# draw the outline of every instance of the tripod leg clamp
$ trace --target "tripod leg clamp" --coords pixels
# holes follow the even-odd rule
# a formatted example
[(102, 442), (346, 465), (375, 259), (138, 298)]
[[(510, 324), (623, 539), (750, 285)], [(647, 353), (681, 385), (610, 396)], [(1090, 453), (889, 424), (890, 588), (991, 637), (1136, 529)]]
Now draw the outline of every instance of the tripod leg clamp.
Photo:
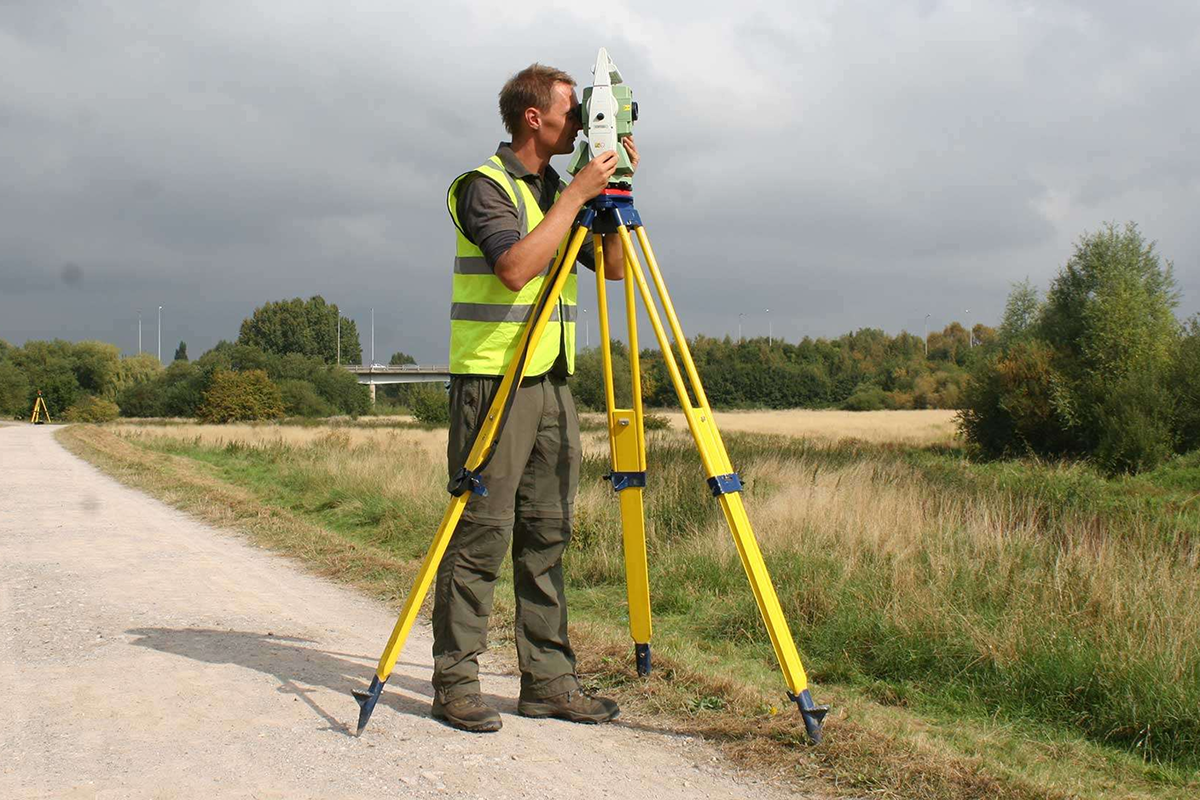
[(488, 491), (479, 474), (463, 467), (456, 473), (447, 486), (447, 492), (456, 497), (460, 496), (469, 490), (473, 493), (482, 496), (488, 496)]
[(627, 472), (613, 471), (603, 476), (603, 479), (608, 480), (612, 483), (614, 491), (618, 492), (628, 488), (646, 488), (646, 472)]
[(729, 473), (729, 474), (713, 476), (707, 481), (714, 497), (718, 497), (724, 494), (741, 491), (743, 487), (740, 478), (737, 473)]

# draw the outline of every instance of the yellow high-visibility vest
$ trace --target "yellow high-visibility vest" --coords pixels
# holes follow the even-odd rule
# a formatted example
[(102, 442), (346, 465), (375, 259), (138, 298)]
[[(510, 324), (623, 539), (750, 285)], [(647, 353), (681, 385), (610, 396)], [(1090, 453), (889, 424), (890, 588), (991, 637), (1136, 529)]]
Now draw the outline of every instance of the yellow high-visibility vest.
[[(478, 172), (503, 188), (516, 207), (524, 235), (528, 235), (545, 216), (525, 181), (514, 179), (505, 169), (499, 156), (494, 156), (473, 171), (460, 176), (451, 184), (447, 197), (448, 208), (456, 228), (456, 253), (454, 262), (451, 307), (450, 373), (466, 375), (502, 375), (516, 352), (523, 329), (555, 259), (517, 293), (508, 289), (489, 267), (481, 249), (464, 235), (457, 216), (457, 193), (463, 178)], [(572, 265), (570, 275), (540, 340), (529, 355), (525, 375), (536, 376), (550, 371), (561, 349), (565, 354), (569, 371), (574, 371), (577, 286), (577, 265)]]

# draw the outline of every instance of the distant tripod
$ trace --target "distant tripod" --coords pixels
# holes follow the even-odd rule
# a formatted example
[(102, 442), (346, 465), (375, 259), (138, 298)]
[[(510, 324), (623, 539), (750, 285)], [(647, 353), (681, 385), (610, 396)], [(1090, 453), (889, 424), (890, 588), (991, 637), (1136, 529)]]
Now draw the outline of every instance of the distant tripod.
[(30, 421), (33, 424), (42, 424), (51, 422), (50, 416), (41, 391), (38, 390)]

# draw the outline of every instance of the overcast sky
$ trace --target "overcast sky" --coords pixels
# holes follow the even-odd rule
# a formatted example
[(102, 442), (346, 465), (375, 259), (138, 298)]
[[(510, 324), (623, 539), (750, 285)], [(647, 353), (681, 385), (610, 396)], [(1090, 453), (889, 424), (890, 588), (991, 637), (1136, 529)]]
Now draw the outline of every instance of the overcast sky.
[[(1074, 239), (1108, 220), (1134, 220), (1175, 264), (1184, 317), (1200, 310), (1200, 5), (1195, 2), (610, 2), (410, 3), (367, 1), (0, 0), (0, 337), (14, 344), (38, 338), (101, 339), (136, 353), (139, 309), (145, 350), (156, 349), (155, 314), (162, 304), (164, 358), (184, 339), (193, 357), (238, 331), (239, 322), (264, 301), (321, 294), (356, 320), (369, 358), (369, 309), (374, 306), (377, 361), (401, 349), (428, 363), (445, 361), (453, 233), (443, 202), (451, 178), (485, 160), (505, 136), (496, 108), (496, 94), (508, 75), (536, 60), (563, 68), (587, 85), (598, 46), (606, 46), (639, 100), (637, 201), (688, 334), (736, 335), (741, 313), (744, 335), (833, 336), (864, 326), (920, 333), (927, 313), (933, 330), (952, 320), (997, 322), (1010, 284), (1027, 276), (1044, 289), (1069, 256)], [(596, 342), (594, 287), (581, 280), (581, 304)]]

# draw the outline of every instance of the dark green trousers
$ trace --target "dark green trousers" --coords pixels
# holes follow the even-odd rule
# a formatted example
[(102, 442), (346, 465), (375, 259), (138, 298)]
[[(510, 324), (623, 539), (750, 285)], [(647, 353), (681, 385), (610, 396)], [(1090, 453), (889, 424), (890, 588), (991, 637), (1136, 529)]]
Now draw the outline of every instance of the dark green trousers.
[[(561, 558), (569, 539), (581, 457), (577, 412), (565, 379), (549, 376), (525, 381), (517, 393), (496, 452), (482, 476), (488, 496), (472, 495), (437, 571), (433, 616), (434, 689), (444, 701), (479, 691), (478, 656), (484, 651), (495, 582), (511, 541), (516, 608), (515, 637), (524, 696), (547, 697), (577, 688), (574, 652), (569, 644)], [(464, 463), (480, 423), (488, 411), (500, 379), (455, 376), (450, 383), (451, 417), (448, 450), (449, 475), (454, 475)]]

